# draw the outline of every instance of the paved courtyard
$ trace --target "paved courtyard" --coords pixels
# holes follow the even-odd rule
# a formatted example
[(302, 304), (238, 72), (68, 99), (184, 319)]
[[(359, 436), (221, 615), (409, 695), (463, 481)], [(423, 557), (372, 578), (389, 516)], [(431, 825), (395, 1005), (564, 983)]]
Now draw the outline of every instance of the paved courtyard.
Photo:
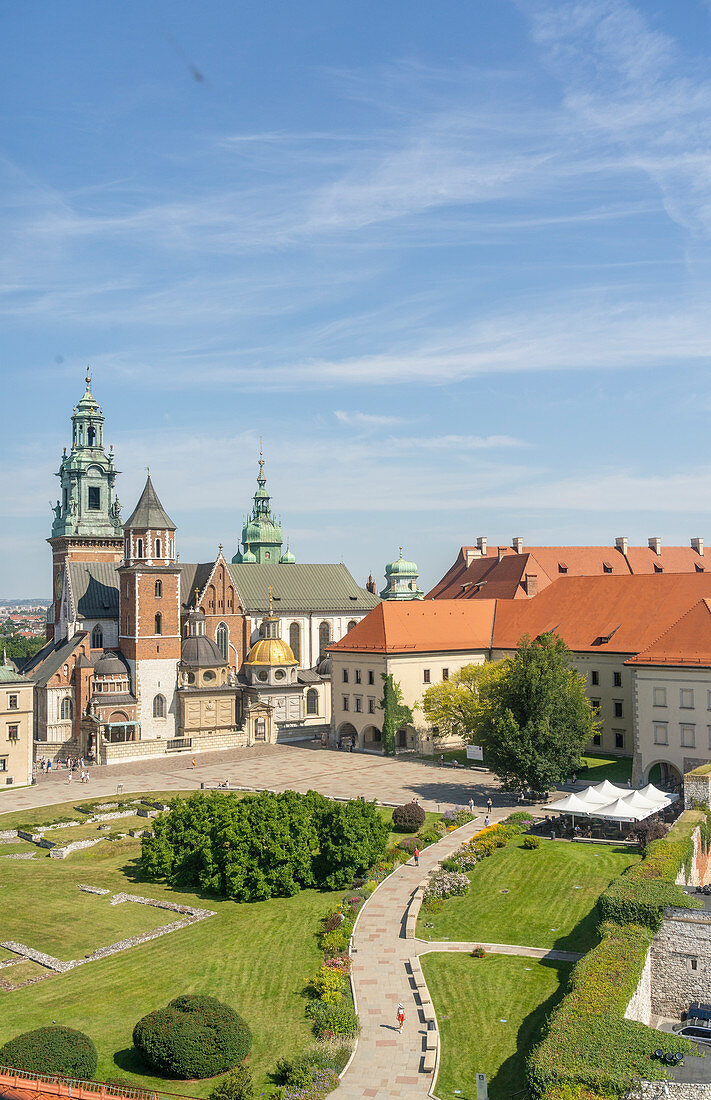
[(326, 749), (310, 741), (288, 744), (270, 745), (206, 754), (191, 756), (168, 756), (144, 761), (91, 768), (91, 782), (82, 785), (76, 778), (68, 784), (66, 769), (40, 776), (33, 787), (0, 790), (0, 813), (116, 794), (120, 784), (125, 794), (133, 792), (200, 789), (201, 784), (214, 786), (228, 779), (232, 786), (260, 789), (305, 791), (312, 788), (330, 796), (349, 798), (360, 796), (386, 804), (399, 804), (417, 798), (425, 809), (436, 811), (464, 805), (473, 797), (477, 808), (482, 809), (490, 795), (495, 806), (512, 805), (512, 797), (499, 792), (498, 781), (488, 773), (464, 768), (456, 769), (416, 761)]

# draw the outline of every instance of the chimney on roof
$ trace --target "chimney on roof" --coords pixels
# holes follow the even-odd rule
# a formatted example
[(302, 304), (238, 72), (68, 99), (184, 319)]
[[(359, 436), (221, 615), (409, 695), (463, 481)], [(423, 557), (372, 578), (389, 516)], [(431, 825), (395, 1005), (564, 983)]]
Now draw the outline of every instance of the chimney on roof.
[(538, 576), (535, 574), (527, 574), (525, 576), (525, 588), (527, 596), (535, 596), (538, 592)]
[(519, 554), (523, 552), (523, 537), (515, 537), (512, 541), (512, 546), (515, 552)]
[(472, 547), (467, 547), (464, 549), (465, 555), (465, 563), (467, 568), (471, 565), (473, 561), (477, 559), (479, 555), (476, 549)]
[(627, 556), (628, 538), (624, 536), (622, 537), (617, 537), (615, 541), (615, 545), (618, 550), (625, 556)]
[(481, 536), (477, 538), (477, 546), (482, 556), (486, 556), (487, 552), (487, 536)]
[(650, 537), (648, 540), (648, 545), (651, 550), (656, 554), (654, 555), (660, 556), (661, 552), (661, 539), (658, 537)]
[(704, 542), (703, 538), (696, 537), (691, 539), (691, 547), (702, 557), (704, 553)]
[(498, 556), (498, 562), (500, 563), (503, 559), (505, 555), (505, 547), (498, 546), (497, 550)]

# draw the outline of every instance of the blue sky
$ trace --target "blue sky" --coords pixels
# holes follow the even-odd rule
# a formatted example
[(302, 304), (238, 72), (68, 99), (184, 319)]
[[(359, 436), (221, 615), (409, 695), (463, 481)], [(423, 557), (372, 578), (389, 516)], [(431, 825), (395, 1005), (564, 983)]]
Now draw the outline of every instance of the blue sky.
[(55, 473), (88, 362), (122, 474), (118, 492), (128, 515), (149, 465), (162, 501), (175, 520), (183, 560), (209, 560), (220, 542), (233, 552), (254, 487), (259, 436), (263, 437), (270, 489), (298, 560), (345, 561), (361, 582), (371, 569), (378, 579), (400, 544), (419, 563), (424, 587), (432, 586), (464, 543), (486, 534), (491, 543), (610, 543), (618, 534), (643, 543), (652, 534), (674, 543), (710, 533), (707, 427), (711, 408), (711, 255), (711, 4), (705, 1), (558, 0), (321, 3), (125, 0), (120, 5), (66, 0), (58, 5), (17, 4), (4, 7), (0, 171), (0, 267), (3, 395), (0, 595), (49, 595), (49, 501), (57, 498)]

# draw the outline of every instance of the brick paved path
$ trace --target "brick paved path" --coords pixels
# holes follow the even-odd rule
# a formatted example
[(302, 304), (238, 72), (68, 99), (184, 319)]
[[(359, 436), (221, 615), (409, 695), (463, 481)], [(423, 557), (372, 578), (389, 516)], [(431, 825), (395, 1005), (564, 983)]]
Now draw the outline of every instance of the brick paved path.
[[(353, 944), (353, 985), (362, 1029), (355, 1056), (345, 1072), (338, 1092), (339, 1100), (384, 1100), (395, 1097), (425, 1100), (433, 1082), (433, 1073), (421, 1072), (427, 1030), (422, 1018), (417, 995), (409, 975), (408, 961), (431, 951), (471, 950), (474, 944), (434, 943), (404, 938), (405, 914), (413, 891), (439, 863), (482, 827), (483, 819), (479, 819), (449, 834), (421, 853), (419, 868), (411, 862), (400, 867), (387, 878), (362, 908), (354, 931)], [(504, 945), (487, 945), (493, 952), (562, 959), (573, 961), (580, 957), (570, 953)], [(395, 1018), (398, 1001), (405, 1005), (406, 1021), (402, 1034), (397, 1034)], [(510, 812), (510, 808), (494, 809), (492, 821), (500, 820)]]
[(417, 797), (425, 809), (437, 811), (466, 804), (472, 796), (478, 808), (483, 808), (489, 795), (497, 802), (502, 803), (498, 781), (486, 772), (438, 767), (409, 760), (323, 749), (309, 741), (291, 744), (267, 745), (195, 756), (196, 768), (192, 767), (193, 756), (168, 756), (144, 761), (91, 768), (90, 784), (67, 783), (67, 772), (63, 770), (47, 775), (40, 774), (36, 786), (14, 790), (0, 787), (0, 813), (76, 800), (116, 795), (119, 783), (126, 794), (131, 792), (199, 789), (202, 782), (211, 787), (228, 778), (233, 785), (277, 790), (292, 789), (300, 791), (315, 789), (327, 795), (350, 798), (360, 795), (387, 804), (401, 804)]

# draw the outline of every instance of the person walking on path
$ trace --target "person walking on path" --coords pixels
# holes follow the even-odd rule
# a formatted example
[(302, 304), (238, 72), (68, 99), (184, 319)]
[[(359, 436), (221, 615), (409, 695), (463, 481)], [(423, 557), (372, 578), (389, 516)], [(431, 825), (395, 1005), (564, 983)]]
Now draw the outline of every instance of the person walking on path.
[(485, 818), (484, 823), (484, 828), (488, 828), (489, 826), (489, 819), (488, 814)]
[(398, 1025), (397, 1029), (400, 1034), (402, 1031), (405, 1020), (405, 1015), (403, 1003), (399, 1003), (397, 1008), (397, 1012), (396, 1016)]
[(468, 809), (471, 814), (475, 813), (474, 812), (474, 801), (473, 797), (470, 797), (468, 804)]
[(419, 866), (419, 858), (420, 854), (419, 849), (418, 847), (415, 847), (413, 855), (414, 855), (414, 860), (415, 866)]
[(487, 803), (487, 814), (491, 814), (493, 806), (493, 804), (491, 796), (489, 796)]

